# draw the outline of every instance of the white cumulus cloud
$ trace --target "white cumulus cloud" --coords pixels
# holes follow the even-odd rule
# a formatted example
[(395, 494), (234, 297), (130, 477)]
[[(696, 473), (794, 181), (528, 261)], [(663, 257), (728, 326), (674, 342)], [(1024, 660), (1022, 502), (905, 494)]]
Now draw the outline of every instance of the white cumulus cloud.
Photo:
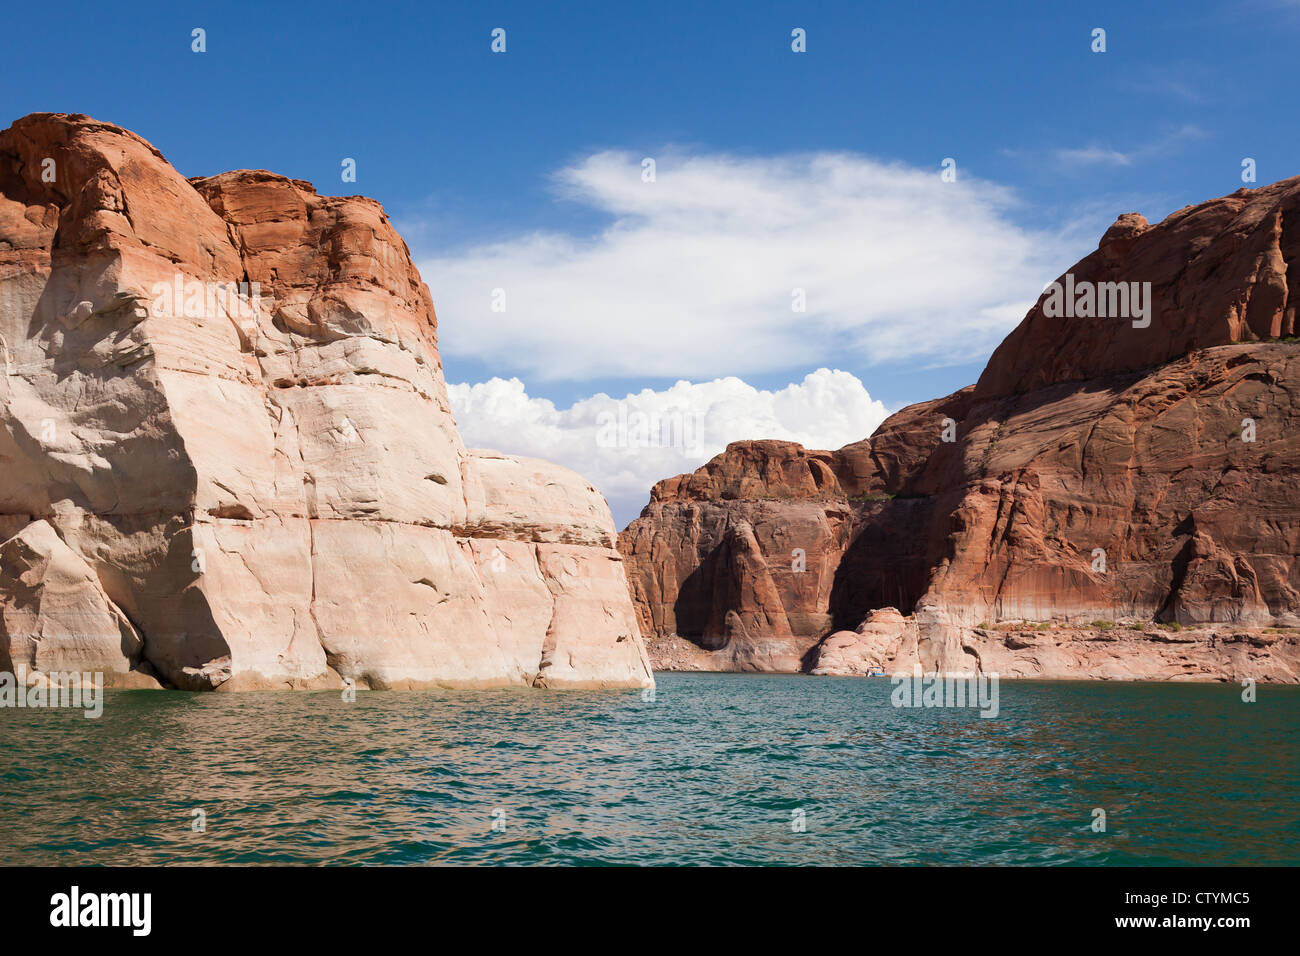
[[(845, 152), (773, 157), (667, 152), (656, 157), (655, 181), (643, 182), (641, 155), (608, 151), (592, 154), (554, 175), (563, 196), (598, 212), (608, 223), (591, 236), (540, 230), (421, 262), (442, 320), (441, 345), (448, 355), (474, 358), (534, 382), (642, 376), (700, 379), (776, 372), (835, 364), (916, 361), (933, 366), (982, 360), (1023, 315), (1045, 284), (1074, 258), (1059, 236), (1025, 229), (1013, 221), (1014, 194), (959, 170), (956, 182), (942, 182), (939, 165), (923, 170)], [(797, 289), (804, 291), (806, 311), (793, 311)]]
[(453, 410), (466, 444), (551, 460), (577, 471), (599, 488), (609, 501), (619, 528), (636, 516), (647, 501), (651, 485), (663, 478), (693, 470), (737, 439), (788, 439), (815, 449), (833, 449), (868, 436), (889, 413), (881, 402), (872, 399), (860, 380), (848, 372), (821, 368), (777, 391), (760, 390), (733, 376), (695, 383), (683, 380), (662, 391), (647, 389), (617, 399), (601, 392), (561, 410), (549, 399), (530, 396), (518, 378), (448, 385)]

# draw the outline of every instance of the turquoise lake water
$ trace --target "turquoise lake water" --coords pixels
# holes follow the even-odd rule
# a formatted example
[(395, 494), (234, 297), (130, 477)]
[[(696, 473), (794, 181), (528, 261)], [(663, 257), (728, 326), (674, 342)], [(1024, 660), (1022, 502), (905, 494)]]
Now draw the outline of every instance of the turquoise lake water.
[[(1300, 861), (1300, 688), (1259, 685), (1256, 703), (1242, 703), (1239, 685), (1002, 681), (999, 717), (983, 720), (975, 710), (894, 708), (890, 680), (748, 675), (661, 674), (653, 702), (638, 692), (360, 692), (354, 704), (333, 693), (206, 694), (109, 692), (102, 718), (90, 721), (73, 711), (0, 709), (0, 863), (7, 864), (939, 864), (1294, 864)], [(1092, 832), (1094, 807), (1107, 812), (1107, 832)], [(206, 813), (206, 833), (192, 830), (194, 809)]]

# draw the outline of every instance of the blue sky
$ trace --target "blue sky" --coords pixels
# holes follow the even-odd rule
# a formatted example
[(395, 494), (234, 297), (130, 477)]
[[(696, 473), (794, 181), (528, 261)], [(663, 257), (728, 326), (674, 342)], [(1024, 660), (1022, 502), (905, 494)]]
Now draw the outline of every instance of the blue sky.
[[(1259, 185), (1299, 173), (1298, 129), (1290, 110), (1300, 6), (1293, 2), (875, 4), (849, 3), (662, 3), (560, 3), (368, 4), (318, 2), (288, 10), (265, 4), (12, 5), (4, 12), (2, 120), (37, 111), (81, 112), (131, 128), (152, 142), (187, 176), (252, 166), (311, 181), (325, 194), (365, 193), (382, 201), (406, 237), (439, 306), (448, 382), (469, 384), (518, 375), (529, 397), (564, 409), (601, 391), (613, 396), (733, 375), (759, 391), (781, 390), (822, 366), (852, 373), (889, 410), (969, 384), (1008, 323), (1007, 304), (1030, 301), (1122, 212), (1139, 211), (1150, 218), (1241, 187), (1241, 159), (1256, 159)], [(560, 278), (628, 267), (626, 232), (651, 245), (678, 227), (640, 209), (619, 178), (643, 156), (657, 157), (662, 194), (691, 180), (707, 194), (736, 171), (738, 207), (699, 213), (729, 220), (699, 256), (725, 264), (755, 227), (742, 217), (753, 196), (822, 203), (828, 189), (806, 157), (839, 157), (868, 193), (881, 169), (938, 177), (941, 159), (953, 156), (974, 208), (937, 198), (930, 236), (955, 234), (972, 215), (975, 229), (1006, 231), (988, 253), (1016, 260), (993, 279), (1009, 288), (971, 294), (991, 311), (980, 329), (878, 304), (891, 293), (862, 290), (864, 314), (876, 308), (869, 336), (853, 323), (854, 300), (832, 287), (849, 267), (827, 271), (808, 298), (836, 304), (791, 338), (745, 326), (743, 297), (720, 302), (737, 313), (733, 333), (693, 346), (682, 327), (665, 326), (682, 358), (681, 370), (642, 337), (601, 339), (604, 354), (620, 353), (608, 372), (565, 359), (596, 320), (627, 325), (659, 312), (677, 314), (670, 266), (654, 290), (668, 297), (641, 314), (605, 291), (608, 313), (568, 327), (557, 304), (515, 316), (559, 343), (554, 355), (511, 326), (494, 339), (475, 283), (485, 270), (554, 269)], [(918, 290), (952, 277), (944, 267), (905, 277)], [(338, 178), (343, 156), (357, 160), (357, 184)], [(594, 309), (591, 289), (574, 287), (575, 310)], [(930, 334), (945, 338), (952, 348), (903, 346)], [(207, 53), (190, 52), (192, 28), (207, 30)], [(494, 27), (507, 29), (507, 53), (489, 51)], [(792, 53), (790, 31), (806, 29), (807, 53)], [(1089, 49), (1095, 27), (1106, 29), (1106, 53)], [(874, 212), (841, 228), (872, 232)], [(774, 245), (757, 272), (788, 256)], [(918, 192), (897, 196), (905, 215)], [(958, 260), (975, 241), (944, 252)], [(544, 255), (527, 243), (546, 236)], [(962, 276), (989, 268), (974, 260)], [(546, 294), (568, 299), (562, 284)]]

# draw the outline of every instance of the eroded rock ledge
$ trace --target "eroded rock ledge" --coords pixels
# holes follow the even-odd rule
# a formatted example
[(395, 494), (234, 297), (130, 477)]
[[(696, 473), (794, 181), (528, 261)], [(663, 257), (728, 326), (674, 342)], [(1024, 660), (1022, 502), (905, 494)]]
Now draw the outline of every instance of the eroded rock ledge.
[(938, 607), (926, 606), (905, 617), (893, 608), (875, 609), (853, 632), (836, 632), (817, 645), (810, 669), (811, 674), (849, 676), (912, 674), (918, 667), (922, 673), (996, 673), (1007, 678), (1142, 680), (1240, 681), (1247, 679), (1291, 683), (1300, 682), (1300, 628), (1242, 628), (1225, 624), (1187, 628), (1174, 624), (1098, 621), (1072, 626), (1057, 622), (1008, 622), (970, 627), (950, 621)]
[(136, 134), (80, 115), (34, 114), (0, 133), (0, 543), (0, 670), (101, 670), (110, 686), (154, 684), (197, 690), (336, 687), (346, 678), (373, 689), (527, 684), (556, 687), (642, 686), (651, 680), (608, 508), (600, 494), (579, 476), (549, 463), (464, 448), (447, 403), (431, 297), (379, 203), (360, 197), (321, 197), (306, 183), (258, 170), (187, 181)]
[[(1144, 328), (1125, 318), (1051, 318), (1039, 302), (996, 351), (976, 386), (898, 411), (869, 438), (830, 452), (778, 441), (739, 441), (697, 471), (659, 482), (642, 514), (619, 537), (643, 630), (657, 666), (737, 670), (853, 672), (881, 622), (874, 617), (890, 607), (906, 611), (899, 634), (942, 621), (956, 643), (978, 652), (934, 659), (998, 661), (1022, 676), (1234, 678), (1245, 661), (1266, 679), (1297, 681), (1300, 652), (1285, 630), (1300, 625), (1300, 346), (1295, 336), (1300, 291), (1300, 177), (1182, 209), (1155, 226), (1133, 213), (1120, 217), (1094, 252), (1069, 270), (1073, 283), (1151, 282), (1151, 321)], [(1038, 651), (1009, 647), (990, 625), (1023, 620), (1050, 627)], [(1093, 621), (1143, 623), (1137, 632), (1117, 631), (1093, 642), (1079, 635)], [(1244, 640), (1208, 651), (1209, 629), (1221, 625)], [(1168, 644), (1160, 624), (1178, 624), (1204, 639)]]

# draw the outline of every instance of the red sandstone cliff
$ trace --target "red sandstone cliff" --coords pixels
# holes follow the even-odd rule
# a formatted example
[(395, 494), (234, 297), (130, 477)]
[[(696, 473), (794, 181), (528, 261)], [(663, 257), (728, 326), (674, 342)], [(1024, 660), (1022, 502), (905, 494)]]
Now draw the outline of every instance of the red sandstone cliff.
[(0, 672), (103, 672), (109, 684), (210, 689), (330, 687), (347, 680), (376, 689), (440, 685), (641, 686), (651, 683), (607, 504), (590, 483), (550, 463), (465, 448), (452, 418), (439, 359), (433, 300), (379, 203), (362, 197), (321, 197), (309, 184), (259, 170), (186, 181), (153, 146), (129, 131), (79, 115), (33, 114), (0, 133)]
[[(641, 623), (661, 666), (860, 673), (867, 665), (990, 666), (1025, 675), (1300, 679), (1300, 609), (1300, 346), (1294, 339), (1300, 294), (1300, 177), (1180, 210), (1154, 227), (1134, 213), (1120, 217), (1094, 252), (1068, 271), (1070, 286), (1114, 294), (1112, 283), (1150, 283), (1147, 317), (1068, 317), (1045, 295), (995, 352), (976, 386), (895, 413), (870, 438), (834, 451), (811, 451), (785, 441), (739, 441), (696, 472), (657, 483), (645, 511), (619, 537)], [(999, 621), (1055, 622), (1054, 638), (1024, 639), (1028, 629), (996, 629)], [(1167, 639), (1172, 627), (1200, 625), (1205, 648)], [(1233, 629), (1249, 630), (1253, 642), (1218, 639)], [(916, 615), (906, 618), (871, 612), (890, 606)], [(1115, 620), (1133, 627), (1111, 633)]]

